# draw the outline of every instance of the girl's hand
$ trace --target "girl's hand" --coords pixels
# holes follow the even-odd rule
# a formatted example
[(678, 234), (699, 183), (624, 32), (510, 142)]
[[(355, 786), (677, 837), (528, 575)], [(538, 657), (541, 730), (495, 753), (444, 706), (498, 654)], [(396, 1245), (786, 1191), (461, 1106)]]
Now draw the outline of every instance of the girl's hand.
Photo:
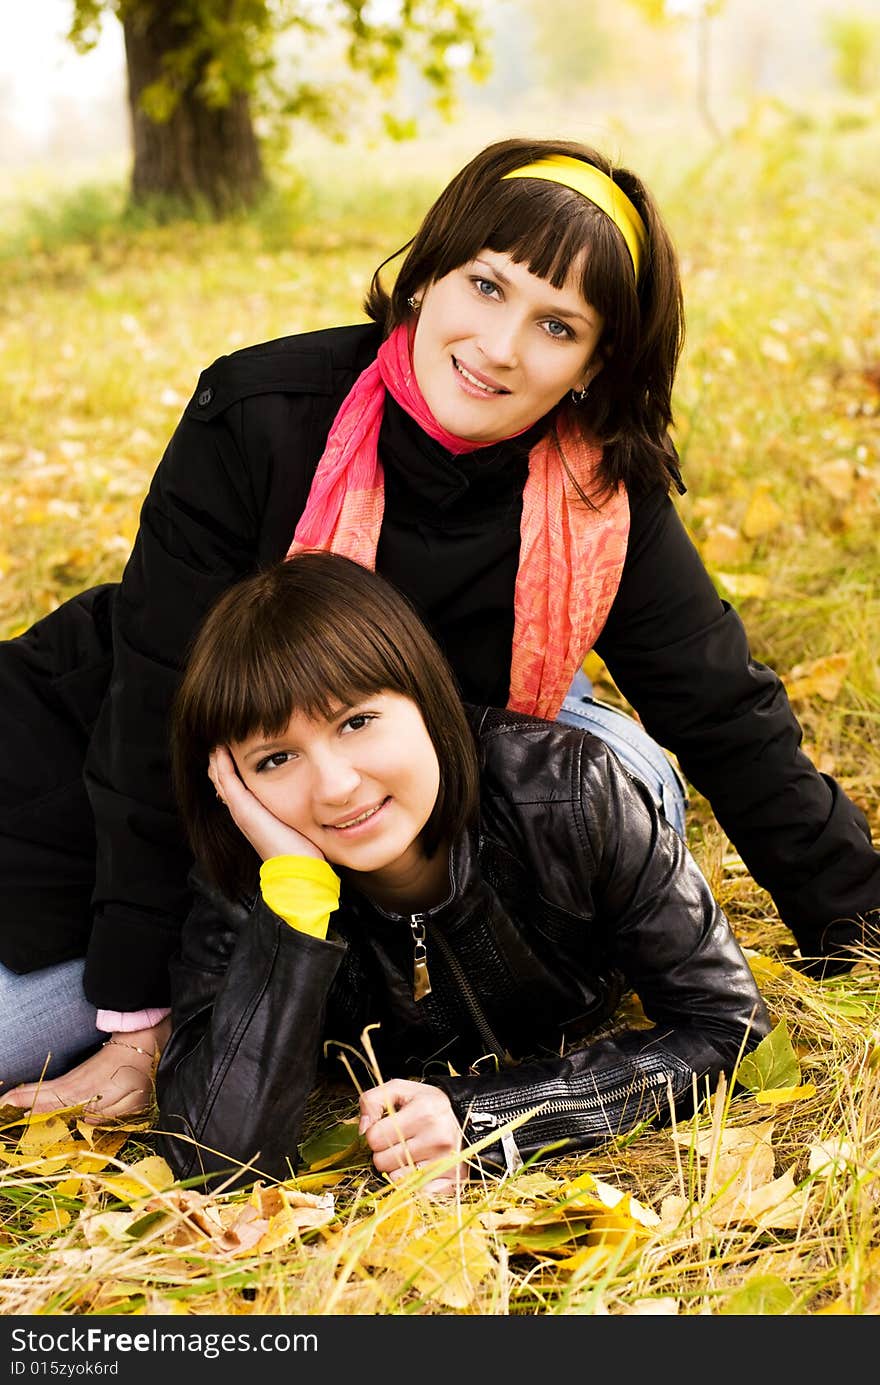
[(250, 843), (263, 861), (279, 855), (298, 855), (324, 859), (323, 854), (310, 840), (275, 817), (245, 785), (239, 777), (232, 757), (225, 746), (217, 746), (211, 753), (208, 772), (218, 797), (228, 810), (235, 824)]
[[(446, 1094), (430, 1084), (400, 1079), (393, 1079), (363, 1093), (359, 1102), (361, 1113), (359, 1129), (373, 1153), (373, 1164), (378, 1171), (397, 1182), (412, 1171), (459, 1153), (462, 1145), (462, 1132)], [(468, 1171), (466, 1162), (442, 1169), (423, 1189), (427, 1194), (444, 1195), (454, 1193), (458, 1185), (467, 1181)]]

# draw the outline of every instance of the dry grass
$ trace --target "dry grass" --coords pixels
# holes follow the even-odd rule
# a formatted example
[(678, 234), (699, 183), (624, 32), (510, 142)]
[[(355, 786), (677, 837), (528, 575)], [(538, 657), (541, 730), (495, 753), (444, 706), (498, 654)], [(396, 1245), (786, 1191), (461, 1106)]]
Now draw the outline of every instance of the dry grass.
[[(457, 1205), (431, 1203), (411, 1189), (389, 1190), (363, 1164), (326, 1175), (336, 1210), (326, 1225), (296, 1231), (270, 1250), (220, 1248), (216, 1237), (193, 1235), (177, 1189), (159, 1188), (154, 1221), (142, 1218), (144, 1204), (106, 1181), (150, 1154), (149, 1131), (136, 1132), (102, 1170), (74, 1172), (71, 1156), (8, 1165), (0, 1180), (0, 1309), (7, 1314), (647, 1314), (873, 1314), (880, 1311), (877, 1187), (880, 1114), (877, 959), (866, 957), (846, 978), (816, 984), (789, 965), (794, 941), (698, 799), (689, 826), (691, 845), (750, 955), (775, 1023), (785, 1022), (800, 1065), (799, 1091), (769, 1106), (747, 1093), (714, 1095), (690, 1131), (644, 1130), (587, 1158), (553, 1160), (504, 1184), (471, 1187)], [(857, 800), (880, 837), (880, 701), (874, 633), (880, 626), (876, 532), (880, 515), (880, 318), (873, 265), (880, 250), (874, 177), (880, 154), (876, 124), (798, 121), (767, 111), (697, 167), (678, 149), (624, 150), (655, 186), (682, 251), (690, 334), (677, 392), (678, 438), (689, 488), (681, 510), (721, 589), (743, 612), (755, 654), (790, 679), (811, 754)], [(13, 634), (81, 587), (119, 576), (152, 470), (204, 363), (245, 343), (359, 317), (360, 296), (376, 263), (405, 236), (449, 171), (438, 157), (437, 176), (371, 188), (371, 168), (346, 169), (344, 185), (299, 186), (261, 216), (235, 226), (133, 227), (114, 221), (109, 193), (81, 199), (76, 226), (60, 214), (15, 221), (0, 252), (0, 279), (7, 307), (0, 333), (0, 374), (4, 382), (0, 475), (4, 523), (0, 548), (0, 634)], [(751, 1190), (790, 1174), (794, 1212), (781, 1227), (746, 1198), (724, 1209), (727, 1143), (763, 1129), (773, 1157)], [(578, 1211), (576, 1180), (587, 1172), (661, 1216), (653, 1226)], [(843, 676), (823, 682), (793, 669), (843, 655)], [(214, 1200), (216, 1224), (227, 1228), (242, 1212), (241, 1193)], [(542, 1236), (510, 1225), (525, 1209)], [(345, 1109), (328, 1101), (314, 1113), (318, 1124)]]

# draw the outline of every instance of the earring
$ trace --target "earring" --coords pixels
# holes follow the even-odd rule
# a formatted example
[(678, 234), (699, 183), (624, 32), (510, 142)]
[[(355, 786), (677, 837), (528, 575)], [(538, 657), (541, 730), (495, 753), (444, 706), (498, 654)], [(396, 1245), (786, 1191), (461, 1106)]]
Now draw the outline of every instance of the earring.
[(413, 313), (418, 313), (421, 305), (414, 295), (410, 295), (407, 299), (407, 305)]
[(581, 405), (587, 397), (589, 390), (589, 384), (580, 390), (571, 389), (570, 394), (572, 402), (577, 406)]

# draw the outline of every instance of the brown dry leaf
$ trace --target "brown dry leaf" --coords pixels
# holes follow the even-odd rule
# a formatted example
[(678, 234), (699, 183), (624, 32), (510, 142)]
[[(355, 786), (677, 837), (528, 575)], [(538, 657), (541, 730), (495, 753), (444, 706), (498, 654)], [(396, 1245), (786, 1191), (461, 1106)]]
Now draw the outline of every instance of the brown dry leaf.
[(406, 1277), (420, 1294), (445, 1307), (463, 1309), (472, 1303), (480, 1283), (497, 1266), (484, 1230), (474, 1224), (462, 1226), (456, 1214), (452, 1214), (439, 1221), (429, 1230), (389, 1252), (386, 1264)]
[(750, 499), (741, 526), (742, 532), (748, 540), (762, 537), (776, 530), (785, 517), (785, 512), (773, 497), (767, 484), (762, 484), (756, 487)]
[(334, 1217), (334, 1200), (332, 1194), (317, 1195), (276, 1187), (264, 1188), (258, 1184), (244, 1209), (237, 1209), (237, 1217), (227, 1228), (219, 1243), (220, 1248), (231, 1254), (265, 1253), (289, 1242), (303, 1231), (324, 1225)]
[(736, 529), (726, 524), (718, 524), (711, 527), (700, 545), (700, 550), (704, 561), (710, 569), (745, 562), (750, 556), (750, 548)]
[(660, 1213), (660, 1230), (667, 1235), (677, 1231), (691, 1209), (692, 1205), (685, 1197), (678, 1195), (670, 1195), (662, 1199)]
[(808, 1161), (809, 1172), (814, 1175), (820, 1175), (826, 1179), (836, 1175), (847, 1174), (855, 1165), (855, 1151), (850, 1141), (840, 1137), (840, 1139), (824, 1141), (810, 1146)]
[[(770, 1119), (741, 1127), (727, 1125), (722, 1129), (718, 1142), (719, 1155), (736, 1155), (742, 1158), (749, 1158), (758, 1147), (770, 1154), (771, 1171), (773, 1166), (772, 1157), (771, 1139), (775, 1124), (775, 1120)], [(714, 1134), (711, 1129), (694, 1131), (680, 1131), (672, 1136), (674, 1142), (681, 1147), (695, 1149), (702, 1157), (708, 1157), (713, 1147)]]
[(783, 679), (789, 698), (793, 700), (816, 696), (830, 702), (835, 701), (841, 691), (852, 656), (851, 652), (840, 652), (806, 663), (795, 665)]
[(226, 1230), (218, 1208), (205, 1196), (192, 1189), (177, 1189), (160, 1197), (152, 1197), (141, 1212), (159, 1211), (168, 1213), (174, 1220), (162, 1239), (166, 1244), (180, 1246), (221, 1240)]
[(802, 1223), (810, 1198), (809, 1192), (806, 1188), (796, 1189), (792, 1165), (781, 1177), (752, 1191), (750, 1196), (741, 1200), (741, 1210), (735, 1219), (755, 1226), (761, 1229), (797, 1229)]
[(628, 1307), (624, 1309), (622, 1315), (657, 1316), (677, 1316), (680, 1312), (680, 1304), (676, 1298), (669, 1296), (655, 1298), (647, 1298), (636, 1300)]

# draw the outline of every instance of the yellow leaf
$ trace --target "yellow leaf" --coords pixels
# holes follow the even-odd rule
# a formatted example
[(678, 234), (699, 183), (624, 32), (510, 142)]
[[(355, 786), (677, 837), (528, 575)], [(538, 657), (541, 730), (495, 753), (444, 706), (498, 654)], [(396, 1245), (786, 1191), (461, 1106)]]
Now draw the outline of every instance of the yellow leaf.
[(600, 1277), (618, 1257), (616, 1251), (608, 1244), (599, 1243), (585, 1245), (570, 1254), (555, 1261), (555, 1268), (570, 1273), (577, 1273), (579, 1278)]
[(700, 547), (702, 556), (707, 566), (711, 569), (731, 563), (735, 564), (746, 561), (750, 555), (750, 550), (737, 530), (726, 524), (720, 524), (712, 526)]
[(331, 1200), (331, 1205), (322, 1207), (308, 1206), (291, 1206), (284, 1208), (271, 1218), (264, 1232), (254, 1247), (255, 1253), (261, 1254), (266, 1253), (296, 1238), (301, 1232), (319, 1227), (331, 1221), (335, 1215)]
[(834, 702), (841, 691), (852, 656), (850, 652), (843, 652), (824, 657), (811, 662), (797, 665), (783, 678), (790, 700), (817, 696), (828, 702)]
[(59, 1196), (68, 1197), (74, 1197), (78, 1194), (82, 1180), (78, 1177), (74, 1176), (66, 1179), (59, 1183), (56, 1188), (56, 1192)]
[(54, 1207), (49, 1210), (38, 1215), (32, 1223), (32, 1228), (37, 1234), (53, 1233), (63, 1229), (70, 1224), (71, 1218), (70, 1213), (64, 1209)]
[(451, 1215), (422, 1235), (402, 1246), (392, 1258), (393, 1267), (408, 1278), (419, 1293), (446, 1307), (463, 1309), (471, 1304), (481, 1281), (496, 1267), (485, 1233), (476, 1225), (461, 1226), (457, 1216)]
[(726, 589), (734, 596), (740, 598), (754, 598), (761, 599), (767, 596), (769, 588), (769, 580), (760, 574), (730, 573), (716, 570), (714, 575), (721, 581)]
[(816, 1095), (816, 1086), (810, 1083), (788, 1088), (782, 1088), (764, 1089), (753, 1093), (756, 1103), (774, 1106), (809, 1099)]
[(810, 471), (810, 476), (817, 481), (833, 498), (843, 502), (849, 499), (854, 489), (856, 480), (856, 465), (846, 459), (838, 458), (824, 463)]
[(792, 976), (792, 970), (786, 963), (769, 958), (757, 953), (747, 952), (747, 960), (751, 971), (755, 979), (760, 983), (762, 979), (771, 978), (790, 980)]
[(785, 513), (769, 492), (769, 487), (762, 485), (755, 489), (749, 503), (741, 525), (743, 534), (750, 539), (758, 538), (773, 532), (783, 520)]
[(44, 1121), (29, 1123), (23, 1132), (19, 1141), (18, 1149), (20, 1153), (33, 1157), (47, 1151), (52, 1147), (69, 1138), (69, 1131), (67, 1123), (59, 1117), (55, 1116)]
[(109, 1132), (102, 1132), (102, 1138), (96, 1138), (91, 1146), (87, 1147), (80, 1145), (70, 1160), (70, 1166), (73, 1171), (84, 1174), (97, 1173), (104, 1169), (118, 1153), (127, 1140), (128, 1136), (125, 1130)]
[(170, 1188), (175, 1182), (174, 1175), (166, 1161), (159, 1156), (150, 1156), (130, 1166), (127, 1172), (101, 1180), (104, 1187), (122, 1201), (133, 1202)]

